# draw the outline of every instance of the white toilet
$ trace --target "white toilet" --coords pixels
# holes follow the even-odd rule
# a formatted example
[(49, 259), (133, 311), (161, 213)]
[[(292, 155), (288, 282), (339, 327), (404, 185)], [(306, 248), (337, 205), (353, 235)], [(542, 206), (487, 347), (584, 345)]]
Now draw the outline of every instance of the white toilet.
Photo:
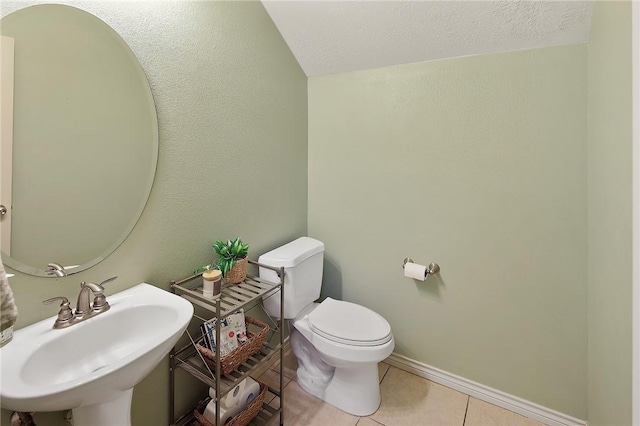
[[(365, 416), (374, 413), (380, 405), (378, 363), (388, 357), (394, 349), (394, 341), (389, 323), (381, 316), (372, 310), (356, 304), (327, 298), (321, 303), (312, 303), (319, 298), (322, 283), (324, 244), (320, 241), (307, 237), (302, 237), (260, 256), (258, 262), (269, 266), (285, 268), (284, 295), (284, 319), (293, 319), (290, 336), (292, 349), (298, 361), (297, 382), (304, 390), (338, 408), (357, 416)], [(268, 314), (275, 318), (280, 318), (280, 293), (263, 299), (263, 304)], [(275, 271), (260, 267), (260, 277), (275, 282), (279, 281)]]

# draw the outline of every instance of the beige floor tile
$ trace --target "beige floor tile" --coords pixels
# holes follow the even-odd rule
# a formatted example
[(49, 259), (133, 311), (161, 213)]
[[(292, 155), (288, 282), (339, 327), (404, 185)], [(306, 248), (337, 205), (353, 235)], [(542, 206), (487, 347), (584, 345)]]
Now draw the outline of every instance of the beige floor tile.
[[(284, 356), (283, 373), (284, 376), (290, 379), (295, 379), (298, 366), (296, 358), (290, 347), (285, 348)], [(279, 371), (280, 366), (280, 362), (278, 359), (270, 368), (275, 371)]]
[[(266, 398), (265, 396), (264, 402), (271, 406), (276, 411), (280, 407), (280, 398), (276, 396), (271, 393), (267, 393)], [(267, 424), (267, 426), (278, 426), (280, 423), (280, 415), (273, 417)], [(262, 419), (254, 419), (248, 426), (266, 426)]]
[[(271, 393), (267, 391), (264, 402), (277, 410), (280, 406), (279, 397), (278, 397)], [(264, 426), (265, 424), (264, 419), (259, 416), (249, 423), (249, 426)], [(275, 426), (279, 424), (277, 417), (271, 419), (271, 421), (267, 424)], [(199, 423), (197, 426), (201, 426)]]
[(380, 362), (378, 365), (379, 378), (380, 382), (382, 381), (390, 366), (387, 364), (383, 362)]
[(278, 407), (279, 402), (277, 398), (279, 398), (277, 396), (269, 392), (267, 392), (267, 393), (265, 396), (264, 402), (271, 405), (275, 407)]
[[(274, 389), (280, 390), (279, 373), (273, 370), (269, 369), (256, 379)], [(283, 375), (283, 380), (285, 388), (291, 379)]]
[(280, 398), (277, 396), (269, 393), (270, 397), (268, 404), (273, 407), (277, 409), (280, 405)]
[(284, 423), (288, 426), (355, 426), (359, 418), (340, 410), (309, 394), (300, 387), (296, 381), (291, 381), (285, 388), (285, 407)]
[(463, 426), (468, 396), (425, 379), (398, 369), (394, 367), (390, 367), (381, 384), (381, 405), (377, 412), (369, 417), (374, 420), (387, 426), (440, 425)]
[(477, 399), (470, 396), (465, 423), (465, 426), (541, 426), (542, 424), (538, 422), (507, 410)]
[(362, 418), (361, 417), (356, 426), (381, 426), (381, 424), (369, 418), (365, 417)]

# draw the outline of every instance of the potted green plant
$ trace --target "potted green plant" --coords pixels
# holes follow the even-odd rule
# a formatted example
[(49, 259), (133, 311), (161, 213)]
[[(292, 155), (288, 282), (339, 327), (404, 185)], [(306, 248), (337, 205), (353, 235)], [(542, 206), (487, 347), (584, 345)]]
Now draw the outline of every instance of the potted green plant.
[(219, 256), (216, 262), (217, 269), (221, 271), (226, 282), (234, 284), (241, 282), (246, 278), (248, 259), (248, 254), (249, 244), (245, 244), (239, 237), (234, 240), (228, 240), (225, 242), (218, 239), (212, 246), (213, 249)]

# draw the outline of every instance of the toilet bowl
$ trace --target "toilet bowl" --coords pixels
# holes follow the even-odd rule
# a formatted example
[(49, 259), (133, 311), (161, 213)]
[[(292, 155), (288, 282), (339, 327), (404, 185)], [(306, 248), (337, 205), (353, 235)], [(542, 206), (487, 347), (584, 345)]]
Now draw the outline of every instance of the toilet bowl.
[[(379, 377), (377, 364), (391, 354), (395, 344), (389, 323), (379, 314), (358, 304), (327, 298), (321, 303), (313, 303), (319, 298), (322, 279), (324, 244), (312, 238), (302, 237), (262, 255), (257, 262), (266, 265), (285, 268), (284, 291), (284, 306), (280, 307), (280, 297), (276, 295), (263, 299), (263, 304), (270, 317), (279, 318), (282, 307), (284, 318), (290, 320), (290, 341), (293, 352), (298, 360), (297, 382), (307, 392), (352, 415), (365, 416), (374, 413), (380, 405)], [(274, 282), (278, 280), (273, 269), (260, 268), (260, 277)]]
[(394, 348), (394, 340), (388, 323), (378, 314), (359, 305), (327, 298), (320, 304), (313, 304), (292, 322), (290, 337), (292, 349), (298, 361), (297, 382), (307, 392), (349, 413), (359, 416), (370, 415), (378, 409), (380, 402), (378, 363), (390, 355)]

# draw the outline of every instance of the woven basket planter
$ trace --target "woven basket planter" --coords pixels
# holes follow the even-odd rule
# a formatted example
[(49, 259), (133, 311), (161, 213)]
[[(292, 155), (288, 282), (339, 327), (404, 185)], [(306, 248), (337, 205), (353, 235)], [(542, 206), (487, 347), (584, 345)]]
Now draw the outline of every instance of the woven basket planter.
[(225, 282), (228, 284), (236, 284), (241, 282), (245, 280), (247, 274), (248, 262), (248, 257), (238, 260), (231, 269), (227, 273), (225, 276)]
[[(269, 325), (257, 319), (247, 316), (245, 319), (248, 341), (241, 345), (237, 348), (220, 359), (220, 373), (224, 375), (229, 374), (250, 357), (261, 349), (263, 341), (269, 329)], [(216, 367), (216, 356), (215, 352), (203, 346), (198, 342), (196, 345), (197, 350), (202, 354), (205, 361), (213, 371)], [(254, 328), (259, 328), (259, 331), (255, 332), (250, 329), (251, 324)]]
[[(260, 392), (256, 398), (247, 406), (247, 408), (232, 418), (223, 426), (247, 426), (258, 414), (264, 401), (267, 389), (266, 385), (260, 383)], [(194, 411), (194, 416), (201, 425), (206, 426), (216, 426), (205, 418), (203, 414), (209, 400), (207, 399), (198, 405)]]

